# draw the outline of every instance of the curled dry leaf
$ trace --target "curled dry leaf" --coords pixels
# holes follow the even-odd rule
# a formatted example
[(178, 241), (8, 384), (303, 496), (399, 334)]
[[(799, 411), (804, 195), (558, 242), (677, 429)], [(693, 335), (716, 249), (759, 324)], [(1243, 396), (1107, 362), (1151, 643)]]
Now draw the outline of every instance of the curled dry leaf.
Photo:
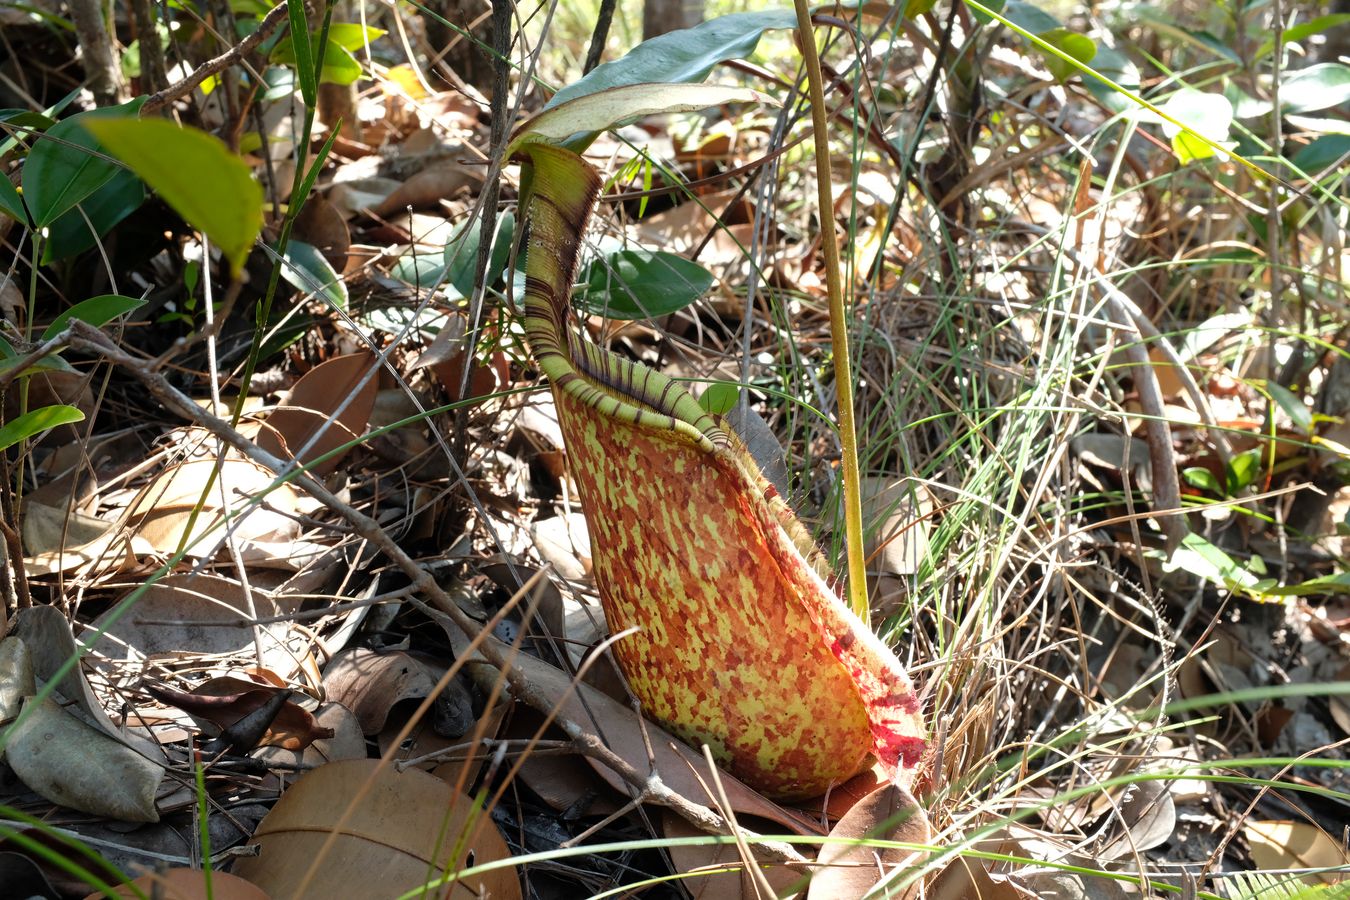
[[(295, 383), (285, 404), (273, 411), (264, 422), (258, 437), (259, 447), (284, 460), (294, 459), (303, 464), (312, 463), (365, 433), (378, 388), (378, 378), (370, 373), (378, 362), (371, 353), (361, 352), (331, 359), (310, 370)], [(344, 455), (345, 450), (310, 467), (311, 474), (322, 477), (334, 471)]]
[[(827, 843), (822, 846), (817, 860), (819, 864), (808, 891), (808, 900), (855, 900), (868, 894), (884, 877), (893, 876), (897, 870), (915, 867), (922, 863), (927, 854), (923, 851), (894, 848), (875, 848), (862, 843)], [(886, 784), (855, 805), (838, 821), (829, 837), (861, 842), (869, 838), (926, 845), (932, 837), (927, 814), (908, 791), (894, 784)], [(916, 883), (897, 894), (894, 889), (887, 896), (911, 898), (920, 896), (921, 885)]]
[(130, 822), (157, 822), (159, 817), (154, 799), (164, 773), (160, 766), (49, 700), (24, 703), (24, 712), (6, 734), (6, 760), (25, 786), (51, 802), (89, 814)]
[(1107, 826), (1106, 837), (1096, 855), (1106, 861), (1155, 848), (1167, 842), (1171, 837), (1176, 825), (1176, 809), (1169, 781), (1143, 781), (1130, 786), (1113, 813)]
[(25, 504), (22, 522), (23, 543), (28, 555), (25, 559), (26, 570), (30, 576), (81, 571), (90, 575), (106, 571), (118, 571), (134, 563), (128, 536), (110, 522), (91, 516), (57, 507), (30, 501)]
[(341, 703), (354, 713), (364, 734), (373, 735), (381, 732), (393, 706), (403, 700), (426, 697), (434, 688), (437, 681), (420, 661), (402, 651), (379, 652), (363, 648), (352, 648), (338, 655), (325, 670), (323, 683), (325, 694), (330, 700)]
[[(269, 900), (268, 895), (255, 885), (235, 875), (218, 871), (211, 871), (209, 886), (203, 871), (189, 868), (174, 868), (161, 873), (144, 875), (116, 889), (114, 896), (120, 898), (135, 898), (143, 896), (151, 896), (165, 900)], [(106, 896), (102, 891), (88, 894), (85, 900), (102, 900)]]
[[(212, 678), (189, 693), (159, 685), (146, 685), (146, 691), (162, 702), (178, 707), (199, 720), (210, 724), (217, 732), (226, 730), (262, 707), (275, 695), (285, 689), (229, 676)], [(318, 724), (315, 715), (288, 698), (266, 729), (257, 746), (277, 746), (289, 750), (302, 750), (320, 738), (333, 738), (335, 730)]]
[[(348, 760), (324, 765), (302, 776), (285, 793), (254, 833), (253, 843), (259, 846), (259, 856), (239, 858), (233, 871), (278, 898), (391, 897), (410, 891), (444, 875), (447, 879), (466, 866), (466, 859), (478, 864), (507, 858), (511, 854), (492, 821), (467, 796), (456, 796), (445, 782), (415, 768), (399, 773), (375, 760)], [(522, 895), (514, 869), (497, 869), (449, 886), (448, 897), (461, 900), (477, 897), (518, 898)], [(326, 852), (321, 852), (333, 832), (337, 834)], [(447, 896), (444, 888), (432, 892), (436, 896)]]
[(169, 467), (144, 489), (132, 503), (128, 515), (128, 523), (135, 534), (162, 555), (172, 554), (185, 544), (190, 555), (199, 556), (211, 552), (225, 533), (225, 513), (237, 515), (244, 510), (250, 499), (266, 494), (266, 508), (254, 508), (234, 523), (233, 538), (240, 542), (294, 539), (299, 533), (298, 524), (288, 514), (295, 511), (298, 500), (295, 489), (286, 484), (274, 486), (275, 477), (272, 472), (250, 461), (228, 455), (218, 466), (215, 460), (193, 460)]

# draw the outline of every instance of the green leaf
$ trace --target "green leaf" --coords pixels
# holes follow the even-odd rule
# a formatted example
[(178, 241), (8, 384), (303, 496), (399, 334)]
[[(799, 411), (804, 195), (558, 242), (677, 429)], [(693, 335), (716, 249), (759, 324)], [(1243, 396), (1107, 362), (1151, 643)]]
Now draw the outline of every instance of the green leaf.
[(1266, 588), (1263, 592), (1268, 595), (1277, 597), (1342, 594), (1350, 594), (1350, 572), (1342, 572), (1331, 575), (1314, 578), (1296, 585)]
[[(481, 232), (479, 219), (472, 219), (444, 249), (443, 256), (447, 281), (464, 297), (472, 295), (479, 251)], [(514, 215), (507, 213), (500, 216), (497, 223), (488, 266), (485, 276), (488, 285), (494, 283), (503, 271), (509, 257), (514, 233)]]
[(57, 316), (43, 332), (41, 340), (47, 341), (59, 334), (71, 319), (78, 319), (98, 328), (116, 318), (144, 305), (144, 300), (117, 294), (107, 294), (98, 296), (81, 301)]
[(29, 131), (43, 131), (56, 124), (56, 120), (43, 114), (24, 109), (8, 108), (0, 111), (0, 122), (18, 129)]
[(707, 387), (699, 398), (700, 405), (707, 411), (715, 415), (726, 415), (739, 401), (741, 390), (739, 385), (731, 382), (714, 382)]
[(306, 107), (313, 109), (317, 103), (317, 86), (313, 52), (306, 17), (305, 0), (286, 0), (289, 26), (289, 34), (281, 40), (291, 46), (291, 57), (300, 85), (302, 98)]
[(1209, 469), (1202, 467), (1189, 467), (1181, 471), (1182, 479), (1189, 485), (1198, 489), (1210, 492), (1219, 496), (1224, 496), (1223, 490), (1217, 479)]
[(24, 198), (38, 228), (47, 227), (111, 179), (120, 167), (102, 156), (106, 151), (85, 127), (92, 123), (127, 119), (137, 113), (145, 98), (139, 98), (126, 104), (93, 110), (72, 116), (55, 124), (36, 142), (25, 163), (22, 175)]
[(0, 429), (0, 450), (6, 449), (13, 445), (60, 425), (83, 420), (85, 416), (79, 409), (66, 405), (51, 405), (31, 411), (8, 422)]
[(1227, 474), (1227, 496), (1234, 496), (1254, 482), (1260, 474), (1262, 466), (1262, 455), (1260, 449), (1252, 449), (1238, 454), (1232, 457), (1229, 464)]
[[(1038, 36), (1070, 57), (1086, 64), (1093, 60), (1097, 52), (1096, 43), (1087, 37), (1064, 28), (1055, 28)], [(1043, 55), (1047, 67), (1057, 82), (1064, 83), (1080, 72), (1076, 67), (1062, 59), (1047, 53)]]
[(391, 275), (401, 281), (422, 288), (427, 288), (441, 282), (444, 277), (445, 269), (443, 258), (434, 252), (419, 252), (414, 254), (410, 251), (396, 259), (391, 269)]
[(1273, 381), (1266, 381), (1263, 386), (1272, 399), (1289, 416), (1295, 427), (1306, 434), (1311, 433), (1313, 427), (1312, 412), (1303, 401), (1282, 385)]
[(1015, 25), (1033, 34), (1039, 35), (1059, 29), (1062, 23), (1053, 16), (1033, 5), (1019, 0), (1009, 0), (1001, 10), (1002, 15)]
[(252, 178), (247, 164), (215, 137), (193, 128), (181, 128), (164, 119), (91, 121), (86, 124), (112, 153), (125, 162), (188, 223), (206, 235), (226, 256), (237, 275), (263, 224), (263, 193), (260, 185)]
[[(1164, 113), (1211, 141), (1221, 144), (1228, 139), (1233, 119), (1233, 107), (1229, 100), (1221, 94), (1203, 92), (1184, 87), (1172, 95), (1160, 108)], [(1169, 121), (1163, 121), (1163, 133), (1171, 139), (1174, 150), (1183, 164), (1215, 156), (1213, 147)]]
[[(1350, 135), (1338, 134), (1326, 134), (1318, 137), (1298, 150), (1291, 159), (1292, 163), (1311, 176), (1338, 164), (1343, 164), (1350, 155)], [(1329, 176), (1338, 176), (1340, 172), (1328, 172)]]
[(675, 312), (691, 304), (705, 294), (713, 283), (713, 275), (701, 266), (682, 257), (662, 251), (634, 250), (620, 250), (590, 264), (580, 280), (586, 285), (580, 303), (587, 311), (613, 318), (626, 319), (653, 318)]
[(1280, 102), (1284, 114), (1312, 112), (1339, 106), (1350, 101), (1350, 67), (1336, 61), (1314, 65), (1292, 73), (1282, 81), (1280, 88)]
[[(358, 61), (349, 50), (330, 40), (325, 47), (323, 67), (319, 80), (322, 83), (330, 83), (343, 85), (353, 83), (360, 78), (362, 71)], [(302, 70), (297, 58), (293, 41), (288, 35), (278, 42), (269, 57), (269, 62), (295, 67), (298, 76)]]
[(328, 37), (330, 45), (335, 44), (346, 50), (353, 52), (364, 49), (368, 42), (372, 42), (387, 33), (385, 30), (369, 26), (364, 26), (358, 23), (332, 23), (330, 27)]
[(318, 249), (307, 243), (292, 239), (287, 244), (282, 275), (294, 286), (303, 292), (320, 294), (338, 309), (345, 309), (348, 299), (348, 292), (345, 283)]
[(644, 84), (702, 82), (717, 64), (725, 60), (748, 57), (756, 48), (765, 31), (794, 29), (797, 23), (794, 12), (788, 8), (731, 14), (712, 19), (692, 28), (669, 32), (641, 43), (620, 59), (598, 66), (579, 81), (558, 91), (544, 108), (551, 109), (578, 98), (616, 87)]
[(936, 5), (936, 0), (909, 0), (904, 11), (904, 18), (911, 19), (928, 12)]
[(14, 186), (4, 174), (0, 172), (0, 212), (21, 223), (27, 223), (27, 216), (20, 195)]
[[(1294, 42), (1302, 41), (1304, 38), (1320, 34), (1331, 29), (1350, 22), (1350, 14), (1341, 13), (1321, 16), (1285, 29), (1282, 36), (1282, 41), (1284, 45)], [(1262, 43), (1258, 48), (1253, 59), (1258, 60), (1274, 51), (1274, 39), (1272, 38)]]
[(1258, 577), (1241, 566), (1226, 553), (1201, 536), (1192, 532), (1186, 535), (1170, 560), (1164, 561), (1161, 568), (1166, 572), (1184, 571), (1210, 582), (1227, 588), (1232, 591), (1246, 593), (1258, 583)]
[(79, 209), (69, 211), (48, 227), (47, 239), (43, 242), (43, 265), (71, 257), (94, 246), (96, 242), (143, 205), (147, 196), (143, 182), (134, 172), (127, 169), (119, 169), (114, 176), (81, 204)]
[(694, 111), (732, 102), (760, 102), (778, 106), (777, 100), (754, 90), (732, 86), (692, 84), (640, 84), (613, 88), (579, 97), (540, 112), (520, 125), (507, 148), (505, 158), (511, 158), (523, 144), (533, 141), (566, 144), (573, 150), (583, 148), (600, 132), (647, 115)]

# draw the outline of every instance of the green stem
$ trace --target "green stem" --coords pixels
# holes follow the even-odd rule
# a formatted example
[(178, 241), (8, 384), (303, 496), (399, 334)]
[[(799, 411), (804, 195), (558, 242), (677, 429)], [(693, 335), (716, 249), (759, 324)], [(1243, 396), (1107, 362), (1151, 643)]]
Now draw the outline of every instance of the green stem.
[(849, 605), (862, 622), (870, 627), (870, 606), (867, 595), (857, 442), (854, 414), (853, 385), (838, 245), (834, 231), (830, 157), (822, 73), (809, 12), (805, 0), (794, 0), (809, 89), (815, 152), (821, 242), (824, 256), (839, 424), (842, 452), (841, 465), (844, 490), (845, 541), (847, 554)]

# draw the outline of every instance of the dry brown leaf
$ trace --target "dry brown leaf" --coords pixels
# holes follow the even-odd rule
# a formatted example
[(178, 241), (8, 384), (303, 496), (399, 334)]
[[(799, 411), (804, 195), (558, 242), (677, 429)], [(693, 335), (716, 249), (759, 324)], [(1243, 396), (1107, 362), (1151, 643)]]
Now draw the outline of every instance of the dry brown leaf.
[(47, 698), (39, 702), (27, 701), (18, 720), (6, 732), (6, 762), (28, 788), (53, 803), (93, 815), (129, 822), (158, 822), (159, 816), (154, 799), (165, 771), (123, 742), (114, 739)]
[(373, 209), (374, 215), (385, 218), (399, 214), (409, 207), (416, 209), (436, 207), (442, 200), (448, 199), (463, 188), (477, 182), (476, 173), (454, 160), (445, 160), (425, 169), (414, 175), (396, 189)]
[(319, 739), (302, 751), (288, 750), (277, 746), (262, 747), (254, 751), (250, 756), (267, 764), (312, 767), (343, 759), (363, 759), (367, 757), (366, 740), (354, 715), (344, 706), (338, 703), (327, 702), (320, 705), (314, 715), (318, 726), (333, 732), (333, 737)]
[[(144, 896), (151, 896), (165, 900), (269, 900), (268, 895), (258, 887), (235, 875), (219, 871), (211, 871), (209, 891), (204, 871), (187, 868), (174, 868), (161, 873), (144, 875), (116, 889), (114, 897), (123, 898), (134, 898)], [(88, 895), (84, 900), (102, 900), (107, 895), (100, 891)]]
[[(195, 665), (200, 656), (256, 656), (260, 644), (263, 659), (253, 661), (288, 677), (298, 674), (307, 654), (287, 645), (292, 630), (288, 623), (276, 622), (257, 627), (251, 626), (250, 593), (237, 581), (219, 576), (174, 574), (151, 585), (130, 610), (112, 622), (116, 606), (93, 621), (92, 629), (107, 628), (91, 649), (96, 668), (108, 669), (115, 662), (133, 663), (138, 670), (150, 658), (164, 665), (179, 660)], [(293, 609), (281, 609), (275, 601), (259, 591), (251, 593), (252, 607), (258, 617), (275, 616)]]
[[(614, 791), (576, 754), (531, 754), (522, 759), (516, 777), (549, 806), (558, 811), (575, 810), (585, 815), (606, 816), (620, 809)], [(537, 710), (523, 706), (514, 710), (503, 738), (510, 740), (527, 740), (534, 738), (544, 718)], [(561, 730), (549, 729), (540, 740), (566, 740)]]
[(293, 224), (294, 237), (315, 247), (339, 275), (344, 272), (351, 243), (349, 227), (338, 208), (321, 195), (310, 195)]
[[(330, 359), (309, 371), (296, 382), (285, 404), (273, 411), (264, 422), (258, 437), (259, 447), (284, 460), (296, 459), (303, 464), (311, 463), (363, 434), (373, 408), (378, 387), (378, 377), (366, 377), (378, 362), (371, 353), (361, 352)], [(311, 466), (310, 472), (319, 477), (331, 474), (348, 451), (344, 451)]]
[[(667, 849), (675, 872), (683, 876), (679, 882), (694, 900), (741, 900), (745, 898), (757, 898), (761, 895), (752, 888), (746, 889), (745, 881), (750, 875), (742, 870), (744, 863), (737, 845), (729, 843), (673, 846)], [(788, 893), (794, 888), (804, 886), (807, 873), (805, 868), (782, 864), (768, 865), (761, 860), (761, 872), (780, 900), (801, 896), (799, 892)], [(662, 814), (662, 830), (665, 837), (671, 839), (706, 836), (679, 816), (667, 810)], [(714, 874), (689, 876), (689, 874), (704, 869), (716, 870), (731, 868)]]
[(1153, 780), (1130, 785), (1124, 797), (1119, 803), (1118, 812), (1112, 816), (1112, 837), (1106, 841), (1096, 855), (1105, 860), (1111, 860), (1158, 847), (1171, 838), (1176, 826), (1176, 809), (1169, 782)]
[[(921, 864), (927, 853), (921, 851), (869, 847), (864, 844), (828, 843), (822, 846), (817, 859), (818, 866), (807, 895), (810, 900), (854, 900), (865, 895), (883, 878), (897, 870)], [(926, 813), (911, 794), (899, 786), (888, 784), (874, 792), (850, 809), (829, 833), (831, 837), (859, 841), (869, 837), (918, 844), (927, 844), (932, 836)], [(919, 897), (922, 887), (917, 883), (901, 893), (892, 895), (903, 898)]]
[[(302, 776), (289, 788), (254, 833), (253, 843), (260, 846), (260, 856), (239, 858), (233, 870), (277, 898), (326, 900), (337, 897), (392, 897), (422, 886), (431, 877), (455, 873), (470, 858), (477, 864), (508, 858), (511, 854), (488, 815), (477, 810), (469, 797), (455, 796), (446, 782), (414, 768), (400, 773), (376, 760), (348, 760), (327, 764)], [(456, 884), (448, 893), (451, 898), (489, 897), (510, 899), (522, 896), (514, 869), (498, 869)], [(328, 852), (319, 854), (333, 832), (337, 834)], [(449, 857), (456, 845), (462, 847), (456, 860)]]
[[(1262, 869), (1332, 868), (1350, 865), (1350, 851), (1325, 831), (1310, 823), (1287, 820), (1247, 821), (1242, 830), (1249, 843), (1253, 861)], [(1345, 872), (1322, 872), (1308, 875), (1303, 880), (1310, 884), (1318, 883), (1333, 884), (1345, 880)]]
[(272, 472), (253, 462), (228, 455), (218, 466), (215, 460), (205, 459), (193, 460), (169, 467), (141, 491), (131, 505), (127, 521), (137, 536), (163, 555), (173, 554), (185, 542), (190, 555), (199, 556), (210, 552), (224, 535), (224, 511), (239, 514), (251, 498), (266, 494), (267, 508), (253, 508), (243, 519), (234, 521), (233, 538), (242, 543), (270, 540), (287, 541), (299, 536), (299, 525), (287, 513), (295, 512), (298, 501), (297, 491), (288, 484), (273, 485), (276, 479)]
[(928, 887), (926, 900), (1020, 900), (1023, 896), (1018, 890), (1005, 881), (995, 881), (989, 877), (984, 860), (958, 857), (949, 863)]
[(340, 653), (325, 669), (323, 683), (325, 694), (332, 701), (341, 703), (354, 713), (364, 734), (378, 735), (383, 729), (393, 706), (403, 700), (425, 698), (435, 687), (437, 680), (419, 660), (402, 651), (379, 652), (365, 648), (353, 648)]

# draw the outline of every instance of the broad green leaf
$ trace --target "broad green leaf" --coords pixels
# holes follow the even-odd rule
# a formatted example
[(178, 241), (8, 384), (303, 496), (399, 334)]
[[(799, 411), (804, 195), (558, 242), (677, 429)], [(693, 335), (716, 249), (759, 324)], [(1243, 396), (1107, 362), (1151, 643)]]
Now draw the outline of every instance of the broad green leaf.
[(1292, 73), (1282, 81), (1280, 88), (1280, 104), (1285, 114), (1310, 112), (1337, 107), (1350, 101), (1350, 66), (1336, 62), (1320, 63)]
[(26, 131), (43, 131), (56, 124), (56, 120), (40, 113), (22, 109), (11, 108), (0, 110), (0, 122), (15, 129)]
[(1008, 0), (1001, 11), (1002, 15), (1015, 25), (1033, 34), (1039, 35), (1059, 29), (1062, 23), (1052, 15), (1031, 4), (1017, 0)]
[(4, 174), (0, 172), (0, 212), (21, 223), (27, 223), (27, 216), (20, 195), (14, 186)]
[(414, 255), (411, 251), (397, 258), (392, 267), (391, 275), (401, 281), (422, 288), (426, 288), (441, 282), (445, 273), (445, 264), (442, 256), (435, 252), (419, 252)]
[(385, 30), (369, 26), (364, 26), (358, 23), (332, 23), (329, 28), (328, 39), (330, 44), (335, 44), (346, 50), (353, 52), (364, 49), (368, 42), (372, 42), (387, 33)]
[(694, 111), (732, 102), (758, 102), (777, 105), (777, 101), (758, 91), (734, 86), (691, 84), (641, 84), (614, 88), (586, 95), (543, 111), (520, 124), (507, 148), (506, 158), (510, 158), (523, 144), (534, 141), (561, 144), (576, 137), (581, 146), (587, 145), (596, 133), (647, 115)]
[(1266, 381), (1263, 386), (1272, 399), (1290, 418), (1296, 428), (1306, 434), (1311, 432), (1313, 427), (1312, 412), (1303, 401), (1282, 385), (1273, 381)]
[(1253, 449), (1234, 455), (1230, 461), (1227, 474), (1227, 496), (1235, 496), (1255, 481), (1261, 472), (1262, 464), (1262, 453), (1260, 449)]
[[(1087, 37), (1064, 28), (1057, 28), (1040, 34), (1041, 38), (1067, 55), (1085, 64), (1093, 60), (1097, 52), (1096, 43)], [(1047, 67), (1057, 82), (1063, 83), (1079, 73), (1078, 69), (1064, 60), (1047, 53), (1043, 54)]]
[(81, 204), (79, 209), (69, 211), (49, 226), (47, 238), (43, 243), (42, 264), (47, 264), (69, 258), (94, 246), (96, 242), (143, 205), (146, 198), (144, 183), (135, 173), (127, 169), (119, 169), (115, 175)]
[(1181, 475), (1184, 481), (1189, 485), (1198, 489), (1208, 491), (1219, 496), (1223, 496), (1224, 492), (1217, 479), (1209, 469), (1202, 467), (1189, 467), (1182, 470)]
[(83, 420), (85, 416), (79, 409), (66, 405), (52, 405), (33, 410), (10, 421), (0, 428), (0, 450), (6, 449), (20, 442), (60, 425)]
[(936, 0), (909, 0), (904, 11), (904, 18), (911, 19), (928, 12), (936, 5)]
[(674, 254), (661, 251), (637, 250), (622, 250), (591, 262), (580, 280), (586, 285), (579, 301), (587, 311), (612, 318), (627, 319), (654, 318), (680, 310), (703, 296), (712, 285), (713, 276), (702, 266)]
[(287, 244), (282, 275), (294, 286), (303, 292), (320, 294), (336, 308), (345, 309), (348, 299), (348, 292), (345, 283), (318, 249), (307, 243), (291, 239)]
[(72, 319), (78, 319), (96, 327), (100, 327), (110, 321), (143, 305), (144, 300), (117, 294), (107, 294), (87, 299), (76, 304), (68, 310), (58, 315), (44, 331), (41, 340), (47, 341), (59, 334)]
[(36, 142), (24, 165), (22, 177), (24, 198), (38, 228), (49, 226), (112, 178), (119, 168), (115, 162), (104, 158), (104, 149), (85, 126), (93, 123), (128, 119), (137, 113), (145, 98), (139, 98), (126, 104), (79, 113), (54, 125)]
[(692, 28), (669, 32), (641, 43), (620, 59), (600, 65), (578, 81), (559, 90), (544, 108), (551, 109), (578, 98), (616, 87), (644, 84), (694, 83), (703, 81), (717, 64), (725, 60), (748, 57), (755, 49), (765, 31), (794, 29), (797, 25), (795, 13), (789, 8), (731, 14), (712, 19)]
[(739, 385), (731, 382), (716, 382), (708, 385), (699, 398), (699, 402), (703, 409), (715, 415), (726, 415), (739, 401), (741, 390)]
[(162, 118), (139, 120), (98, 120), (86, 124), (112, 153), (125, 162), (187, 222), (203, 233), (223, 252), (237, 275), (263, 224), (263, 196), (261, 187), (251, 176), (248, 165), (215, 137), (193, 128), (181, 128)]
[[(1164, 113), (1198, 134), (1220, 145), (1227, 141), (1233, 119), (1233, 106), (1222, 94), (1203, 92), (1184, 87), (1172, 95), (1161, 108)], [(1215, 150), (1208, 144), (1169, 121), (1163, 121), (1163, 133), (1171, 139), (1173, 148), (1183, 164), (1215, 156)]]
[[(1318, 137), (1298, 150), (1290, 160), (1303, 171), (1312, 176), (1337, 164), (1343, 164), (1350, 155), (1350, 135), (1338, 134), (1326, 134)], [(1330, 172), (1334, 176), (1340, 172)]]
[[(472, 296), (480, 244), (480, 222), (476, 218), (468, 222), (462, 231), (445, 247), (443, 256), (447, 281), (464, 297)], [(495, 282), (504, 269), (508, 259), (514, 234), (514, 216), (509, 213), (500, 216), (497, 223), (488, 266), (485, 277), (489, 285)]]
[[(350, 51), (330, 40), (325, 47), (323, 67), (319, 81), (323, 83), (330, 83), (343, 85), (355, 82), (361, 75), (360, 64)], [(294, 67), (298, 75), (301, 69), (292, 39), (288, 36), (279, 41), (269, 57), (270, 62)]]
[[(1301, 41), (1305, 38), (1323, 33), (1336, 27), (1344, 25), (1350, 21), (1350, 14), (1341, 13), (1321, 16), (1285, 29), (1282, 35), (1283, 44)], [(1270, 38), (1260, 45), (1255, 54), (1254, 59), (1260, 59), (1274, 51), (1274, 39)]]

